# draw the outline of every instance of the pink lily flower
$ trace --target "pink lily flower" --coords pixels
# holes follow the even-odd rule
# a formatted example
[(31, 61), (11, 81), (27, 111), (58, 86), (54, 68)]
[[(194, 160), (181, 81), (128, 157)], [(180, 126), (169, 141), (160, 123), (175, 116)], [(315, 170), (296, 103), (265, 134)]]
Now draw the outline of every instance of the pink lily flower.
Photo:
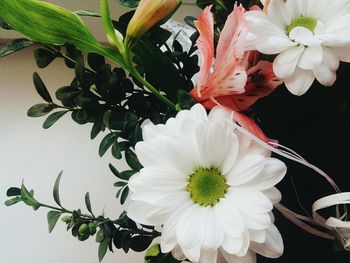
[(195, 23), (200, 35), (197, 41), (201, 62), (197, 85), (191, 90), (190, 95), (208, 109), (218, 106), (223, 107), (233, 112), (232, 116), (236, 122), (263, 141), (267, 142), (273, 141), (264, 135), (264, 134), (255, 122), (240, 112), (249, 109), (259, 98), (267, 96), (273, 92), (282, 82), (277, 78), (273, 72), (272, 63), (265, 61), (259, 61), (259, 53), (256, 51), (251, 51), (245, 52), (245, 46), (247, 34), (247, 30), (245, 16), (245, 9), (241, 6), (236, 5), (233, 11), (228, 17), (220, 36), (216, 51), (216, 56), (213, 71), (212, 66), (214, 59), (214, 23), (213, 15), (210, 10), (211, 6), (205, 8)]

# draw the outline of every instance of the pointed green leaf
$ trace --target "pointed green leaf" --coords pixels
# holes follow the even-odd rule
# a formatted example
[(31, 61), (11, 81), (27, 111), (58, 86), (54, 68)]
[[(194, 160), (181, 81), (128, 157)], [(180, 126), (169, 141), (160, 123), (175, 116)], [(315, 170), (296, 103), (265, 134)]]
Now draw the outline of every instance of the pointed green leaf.
[(52, 110), (56, 108), (56, 106), (51, 104), (41, 103), (33, 106), (28, 110), (27, 115), (27, 116), (32, 117), (41, 117), (47, 114), (52, 111)]
[(99, 261), (100, 262), (102, 261), (107, 251), (109, 243), (109, 239), (108, 238), (104, 238), (104, 240), (100, 243), (98, 251), (98, 255)]
[(90, 139), (95, 139), (99, 133), (100, 133), (102, 129), (101, 128), (101, 123), (94, 123), (92, 128), (91, 131), (90, 135)]
[(34, 73), (33, 74), (33, 81), (35, 88), (38, 93), (44, 100), (48, 102), (52, 102), (52, 99), (44, 83), (37, 72), (36, 72)]
[(59, 193), (59, 188), (60, 182), (63, 172), (64, 171), (61, 171), (56, 179), (53, 190), (53, 197), (55, 201), (58, 205), (62, 207), (61, 204)]
[(109, 148), (110, 148), (115, 141), (117, 139), (118, 135), (117, 133), (111, 133), (107, 135), (106, 135), (101, 142), (99, 148), (99, 156), (102, 157), (108, 149)]
[(36, 210), (37, 209), (40, 207), (40, 203), (33, 197), (33, 192), (29, 192), (28, 190), (22, 182), (21, 191), (21, 198), (23, 202), (27, 205), (32, 207)]
[(128, 149), (125, 152), (125, 157), (126, 161), (130, 167), (131, 168), (136, 171), (139, 171), (142, 167), (142, 166), (138, 160), (136, 155), (132, 150)]
[(13, 205), (17, 203), (22, 201), (21, 197), (19, 196), (17, 196), (15, 197), (5, 201), (5, 205), (8, 206), (8, 207)]
[(124, 63), (122, 57), (117, 50), (104, 47), (98, 43), (94, 36), (90, 32), (81, 18), (76, 14), (58, 6), (45, 2), (33, 0), (0, 0), (0, 17), (13, 28), (17, 31), (23, 34), (32, 40), (36, 42), (44, 43), (52, 45), (61, 45), (68, 44), (73, 45), (82, 51), (98, 53), (109, 58), (113, 61), (123, 67)]
[(49, 233), (51, 233), (55, 226), (58, 220), (62, 214), (61, 212), (57, 211), (49, 211), (47, 215), (48, 227)]
[[(2, 57), (6, 56), (23, 49), (31, 45), (33, 42), (27, 39), (22, 38), (20, 39), (16, 39), (11, 42), (5, 46), (5, 47), (0, 50), (0, 57)], [(1, 2), (0, 4), (1, 6)]]
[(121, 204), (123, 205), (125, 202), (128, 196), (129, 192), (129, 188), (127, 185), (123, 190), (121, 194), (120, 201)]
[(43, 128), (46, 129), (50, 128), (54, 123), (55, 123), (69, 111), (67, 110), (62, 110), (64, 111), (60, 111), (53, 113), (50, 115), (48, 117), (43, 124)]
[(103, 116), (103, 123), (107, 128), (111, 127), (109, 126), (110, 124), (111, 110), (109, 110), (105, 112)]
[(39, 68), (44, 68), (48, 66), (57, 56), (57, 53), (50, 50), (45, 49), (41, 48), (39, 48), (34, 51), (34, 55), (36, 63)]
[(91, 214), (93, 213), (92, 210), (90, 198), (88, 191), (85, 196), (85, 202), (87, 209)]
[(134, 8), (137, 7), (140, 1), (141, 0), (119, 0), (119, 3), (123, 6), (130, 8)]
[(6, 193), (6, 194), (8, 197), (15, 196), (20, 196), (21, 194), (21, 189), (17, 187), (12, 187), (8, 189)]
[(111, 171), (115, 176), (119, 178), (119, 171), (110, 163), (109, 162), (109, 167)]
[(118, 142), (117, 140), (113, 143), (111, 151), (113, 157), (117, 159), (121, 159), (122, 157), (121, 150)]

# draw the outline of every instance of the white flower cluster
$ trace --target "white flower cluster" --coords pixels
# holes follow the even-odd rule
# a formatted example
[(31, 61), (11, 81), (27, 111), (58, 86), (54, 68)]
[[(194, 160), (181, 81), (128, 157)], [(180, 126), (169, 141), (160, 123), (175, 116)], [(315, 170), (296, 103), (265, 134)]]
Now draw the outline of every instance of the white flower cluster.
[(296, 95), (302, 95), (309, 89), (316, 78), (322, 85), (327, 86), (333, 85), (336, 79), (336, 71), (339, 66), (339, 61), (350, 62), (350, 1), (346, 0), (289, 0), (285, 1), (281, 0), (270, 0), (266, 9), (266, 13), (258, 10), (246, 12), (246, 18), (248, 22), (249, 36), (249, 48), (265, 54), (278, 54), (274, 61), (274, 71), (277, 77), (284, 80), (286, 86), (290, 92)]

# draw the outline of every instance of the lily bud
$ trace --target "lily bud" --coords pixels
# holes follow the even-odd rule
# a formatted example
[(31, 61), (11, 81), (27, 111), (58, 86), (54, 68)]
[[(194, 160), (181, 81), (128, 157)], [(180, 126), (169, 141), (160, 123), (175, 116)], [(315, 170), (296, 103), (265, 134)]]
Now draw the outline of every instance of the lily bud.
[(134, 38), (139, 38), (153, 26), (160, 21), (165, 18), (172, 14), (181, 4), (181, 0), (141, 0), (137, 9), (134, 15), (129, 23), (127, 30), (127, 36)]

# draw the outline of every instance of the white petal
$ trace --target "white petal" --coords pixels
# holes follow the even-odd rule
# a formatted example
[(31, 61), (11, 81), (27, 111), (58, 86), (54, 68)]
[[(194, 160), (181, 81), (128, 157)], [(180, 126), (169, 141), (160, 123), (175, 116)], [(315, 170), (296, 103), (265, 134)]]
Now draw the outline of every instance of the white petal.
[(273, 69), (276, 76), (282, 79), (287, 78), (291, 76), (295, 70), (296, 66), (300, 59), (301, 55), (305, 48), (303, 45), (298, 45), (300, 46), (292, 47), (281, 53), (276, 57), (273, 63)]
[(321, 46), (319, 45), (315, 45), (317, 46), (312, 46), (306, 47), (303, 53), (300, 58), (299, 62), (298, 63), (298, 67), (303, 68), (301, 69), (311, 70), (320, 65), (322, 61), (323, 55), (323, 51)]
[(250, 240), (258, 243), (264, 243), (266, 239), (266, 231), (264, 230), (251, 230), (250, 228), (249, 232)]
[(257, 39), (255, 45), (257, 50), (262, 53), (265, 54), (271, 55), (280, 53), (294, 46), (298, 45), (297, 43), (293, 42), (288, 38), (287, 37), (275, 36), (265, 36), (267, 37), (262, 36), (261, 38)]
[[(182, 261), (186, 260), (187, 257), (186, 256), (183, 252), (180, 246), (176, 245), (178, 246), (174, 246), (176, 247), (171, 251), (172, 255), (174, 258), (179, 260)], [(163, 249), (162, 251), (163, 253), (167, 253), (168, 252), (163, 252)]]
[(242, 234), (244, 230), (244, 221), (239, 210), (230, 202), (226, 199), (224, 198), (219, 201), (219, 202), (215, 207), (216, 216), (221, 223), (221, 224), (226, 235), (233, 237), (240, 237)]
[(225, 258), (228, 262), (229, 263), (256, 263), (256, 253), (250, 250), (249, 250), (246, 255), (241, 257), (226, 253), (225, 251), (222, 251), (222, 253)]
[(203, 249), (202, 251), (201, 249), (201, 254), (199, 262), (202, 263), (216, 263), (217, 261), (217, 249), (213, 250), (207, 250)]
[(281, 161), (275, 158), (266, 158), (264, 167), (259, 174), (259, 175), (254, 178), (255, 179), (249, 182), (250, 183), (243, 185), (245, 186), (258, 191), (262, 191), (268, 189), (272, 187), (282, 180), (285, 174), (286, 174), (287, 168), (285, 164)]
[(259, 244), (254, 242), (251, 243), (250, 249), (254, 250), (257, 253), (263, 256), (270, 258), (276, 258), (280, 257), (283, 253), (284, 247), (282, 238), (278, 230), (275, 226), (275, 225), (271, 224), (269, 228), (266, 231), (266, 240), (263, 244)]
[(236, 186), (239, 185), (244, 184), (250, 181), (258, 175), (262, 170), (265, 164), (265, 157), (260, 155), (254, 154), (245, 154), (237, 160), (235, 167), (228, 173), (227, 178), (227, 184)]
[(324, 43), (324, 45), (329, 46), (340, 46), (346, 44), (348, 44), (350, 40), (350, 14), (346, 14), (348, 15), (340, 16), (330, 24), (327, 27), (323, 35), (320, 36)]
[(276, 1), (271, 1), (267, 9), (269, 19), (273, 21), (274, 23), (278, 25), (282, 28), (284, 29), (286, 26), (290, 25), (291, 21), (291, 16), (290, 18), (289, 10), (287, 9), (285, 4), (283, 0), (274, 0)]
[(335, 71), (339, 68), (339, 63), (340, 65), (339, 59), (333, 50), (329, 48), (325, 47), (323, 47), (323, 58), (322, 63), (324, 63), (330, 70)]
[(317, 80), (323, 85), (327, 87), (328, 87), (332, 86), (335, 82), (337, 77), (335, 71), (331, 71), (325, 64), (321, 64), (314, 69), (313, 72)]
[(168, 210), (170, 209), (165, 209), (145, 202), (139, 201), (132, 201), (129, 206), (127, 212), (128, 217), (129, 217), (136, 222), (142, 224), (155, 226), (162, 225), (170, 215), (171, 211)]
[(321, 43), (319, 39), (315, 38), (313, 33), (308, 29), (307, 28), (299, 26), (292, 29), (289, 34), (290, 39), (294, 40), (295, 41), (300, 44), (307, 46), (311, 46), (320, 45)]
[(334, 47), (331, 48), (331, 49), (338, 57), (340, 61), (346, 62), (350, 63), (350, 44), (346, 46)]
[[(255, 214), (262, 213), (266, 213), (272, 210), (273, 207), (271, 201), (262, 193), (258, 191), (253, 191), (247, 188), (243, 187), (232, 187), (226, 195), (228, 200), (233, 203), (243, 212), (253, 213)], [(244, 221), (247, 218), (243, 217)]]
[(135, 148), (136, 154), (139, 160), (143, 166), (163, 164), (166, 164), (182, 173), (184, 177), (185, 176), (190, 175), (194, 171), (196, 167), (198, 162), (195, 158), (195, 156), (192, 151), (191, 138), (188, 136), (177, 137), (169, 136), (159, 135), (155, 138), (153, 138), (145, 142), (141, 142), (137, 143)]
[(295, 95), (300, 96), (306, 93), (309, 88), (310, 88), (312, 84), (315, 79), (315, 77), (312, 71), (308, 70), (304, 70), (297, 67), (295, 71), (292, 75), (291, 77), (284, 79), (284, 82), (287, 88), (291, 93)]
[(275, 204), (281, 201), (282, 197), (281, 193), (280, 192), (276, 187), (271, 187), (273, 188), (268, 189), (262, 192), (271, 200), (271, 201), (274, 205)]
[(199, 262), (201, 249), (199, 244), (197, 244), (192, 247), (188, 248), (183, 248), (183, 252), (186, 256), (191, 262)]
[(228, 236), (225, 236), (225, 237), (222, 244), (221, 243), (222, 248), (228, 253), (231, 254), (235, 254), (240, 251), (242, 250), (243, 244), (243, 237), (236, 237), (236, 238)]
[(302, 6), (302, 0), (289, 0), (285, 2), (285, 7), (290, 13), (291, 18), (293, 19), (297, 18), (301, 16)]

